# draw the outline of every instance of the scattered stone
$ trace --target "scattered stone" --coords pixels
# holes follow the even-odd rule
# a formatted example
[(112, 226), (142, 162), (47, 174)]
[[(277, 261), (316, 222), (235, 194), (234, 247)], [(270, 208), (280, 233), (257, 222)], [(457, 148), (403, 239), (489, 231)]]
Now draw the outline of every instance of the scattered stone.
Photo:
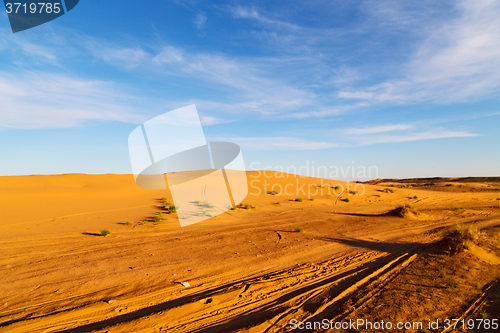
[(181, 283), (184, 287), (189, 288), (190, 286), (191, 285), (187, 282), (180, 282), (180, 285)]
[(110, 304), (117, 302), (119, 301), (117, 300), (108, 300), (107, 303)]

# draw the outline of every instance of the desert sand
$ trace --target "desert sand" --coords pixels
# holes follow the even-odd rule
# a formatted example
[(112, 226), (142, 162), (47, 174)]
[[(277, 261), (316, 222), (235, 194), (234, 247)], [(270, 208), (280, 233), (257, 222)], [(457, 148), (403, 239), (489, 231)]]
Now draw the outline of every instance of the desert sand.
[[(288, 332), (290, 320), (307, 321), (356, 318), (404, 318), (383, 305), (390, 303), (412, 313), (408, 305), (400, 302), (404, 295), (389, 295), (388, 290), (415, 288), (410, 295), (427, 293), (412, 285), (434, 269), (442, 280), (454, 274), (453, 265), (461, 265), (465, 271), (458, 273), (475, 277), (475, 283), (468, 286), (466, 275), (458, 288), (469, 286), (461, 292), (449, 290), (459, 298), (444, 304), (445, 310), (436, 310), (435, 299), (448, 297), (428, 292), (413, 310), (419, 315), (460, 316), (481, 297), (486, 287), (499, 288), (492, 284), (500, 274), (496, 268), (500, 260), (493, 250), (476, 247), (442, 263), (439, 250), (428, 245), (438, 240), (442, 229), (463, 222), (471, 222), (481, 228), (491, 228), (500, 225), (500, 181), (493, 179), (440, 179), (429, 181), (378, 181), (359, 184), (270, 172), (265, 174), (253, 171), (246, 174), (253, 187), (243, 204), (249, 204), (250, 209), (238, 208), (201, 222), (181, 228), (175, 215), (164, 213), (165, 219), (155, 223), (153, 217), (161, 210), (161, 198), (171, 198), (168, 190), (146, 190), (137, 186), (132, 175), (91, 175), (77, 174), (0, 177), (0, 268), (2, 279), (0, 286), (0, 332)], [(386, 214), (398, 205), (407, 203), (417, 208), (419, 212), (402, 217)], [(264, 181), (271, 185), (290, 186), (287, 193), (271, 194), (264, 190)], [(339, 199), (340, 189), (334, 190), (335, 184), (349, 189)], [(102, 229), (111, 230), (110, 236), (99, 236)], [(445, 294), (448, 288), (435, 289)]]

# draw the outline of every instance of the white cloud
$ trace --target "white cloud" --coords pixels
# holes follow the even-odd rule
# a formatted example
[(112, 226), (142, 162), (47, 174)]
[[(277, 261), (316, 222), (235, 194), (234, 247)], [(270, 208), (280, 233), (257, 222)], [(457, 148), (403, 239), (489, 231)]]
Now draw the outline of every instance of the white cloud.
[(307, 150), (324, 149), (338, 147), (338, 144), (329, 142), (313, 141), (289, 137), (249, 137), (245, 138), (241, 137), (232, 137), (225, 140), (239, 144), (243, 149), (250, 150)]
[(427, 36), (407, 65), (400, 79), (386, 81), (364, 89), (344, 89), (337, 94), (339, 98), (348, 98), (363, 99), (373, 103), (389, 102), (404, 103), (410, 103), (426, 101), (443, 102), (450, 102), (465, 101), (481, 97), (494, 96), (498, 94), (500, 86), (500, 2), (488, 0), (465, 0), (457, 3), (457, 9), (460, 13), (458, 18), (442, 21), (440, 27), (430, 26), (421, 28)]
[(385, 125), (375, 126), (363, 128), (353, 128), (347, 129), (343, 132), (346, 134), (353, 135), (360, 135), (380, 133), (388, 132), (393, 131), (399, 131), (408, 130), (414, 127), (413, 125), (407, 124), (400, 124), (396, 125)]
[(479, 135), (464, 131), (451, 131), (443, 129), (440, 130), (434, 130), (422, 132), (404, 134), (400, 135), (384, 135), (370, 138), (366, 138), (359, 143), (362, 145), (368, 145), (384, 143), (393, 143), (415, 141), (435, 139), (453, 138), (466, 137), (474, 137)]
[(219, 124), (222, 124), (231, 122), (231, 120), (226, 120), (214, 117), (208, 116), (201, 116), (201, 121), (202, 125), (207, 126)]
[(162, 64), (175, 62), (179, 62), (183, 61), (183, 57), (181, 51), (171, 46), (166, 46), (162, 48), (162, 49), (158, 54), (153, 57), (152, 61), (157, 64)]
[(15, 75), (8, 73), (0, 72), (0, 127), (9, 128), (50, 128), (78, 126), (90, 121), (140, 122), (143, 118), (138, 111), (129, 105), (133, 98), (119, 91), (113, 83), (99, 80), (89, 80), (65, 75), (42, 72), (26, 72), (22, 73), (18, 71)]
[(200, 12), (196, 14), (196, 16), (193, 21), (197, 28), (201, 30), (202, 29), (203, 29), (207, 20), (207, 18), (205, 14), (201, 12)]
[(298, 25), (281, 20), (271, 19), (259, 13), (257, 9), (254, 7), (238, 6), (233, 7), (228, 7), (230, 12), (234, 18), (253, 19), (257, 21), (266, 25), (274, 27), (291, 29), (295, 30), (299, 30), (300, 28)]

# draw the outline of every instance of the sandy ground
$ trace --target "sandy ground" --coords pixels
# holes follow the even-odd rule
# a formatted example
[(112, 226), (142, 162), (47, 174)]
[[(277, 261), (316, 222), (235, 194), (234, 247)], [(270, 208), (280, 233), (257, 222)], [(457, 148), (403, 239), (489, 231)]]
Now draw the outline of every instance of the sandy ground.
[[(406, 186), (398, 183), (356, 184), (270, 172), (249, 172), (250, 192), (244, 202), (256, 208), (232, 210), (203, 222), (181, 228), (174, 213), (157, 224), (152, 219), (161, 209), (160, 197), (170, 198), (169, 191), (140, 189), (130, 175), (79, 175), (0, 177), (0, 270), (2, 274), (0, 289), (0, 332), (160, 332), (286, 332), (285, 326), (293, 317), (300, 320), (326, 318), (339, 311), (339, 301), (364, 287), (366, 282), (408, 264), (416, 258), (423, 244), (436, 240), (434, 230), (460, 222), (473, 221), (484, 227), (500, 224), (500, 192), (496, 183), (448, 183), (444, 180), (428, 186)], [(411, 203), (420, 210), (420, 215), (413, 218), (401, 218), (384, 214), (401, 203)], [(271, 185), (282, 189), (288, 184), (289, 194), (270, 195)], [(344, 197), (350, 201), (335, 200), (342, 190), (332, 190), (335, 185), (345, 187)], [(111, 235), (104, 237), (98, 236), (101, 229), (110, 229)], [(191, 287), (185, 288), (180, 282), (188, 282)]]

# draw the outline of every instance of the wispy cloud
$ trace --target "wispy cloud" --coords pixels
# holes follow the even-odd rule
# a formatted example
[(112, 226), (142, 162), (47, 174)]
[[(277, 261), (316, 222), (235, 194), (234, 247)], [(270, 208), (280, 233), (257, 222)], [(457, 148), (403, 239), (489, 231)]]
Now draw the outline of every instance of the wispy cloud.
[(207, 19), (206, 15), (202, 12), (198, 12), (193, 20), (193, 22), (199, 30), (203, 29), (207, 20)]
[(208, 126), (227, 123), (232, 122), (231, 120), (227, 120), (214, 117), (210, 116), (201, 116), (201, 121), (202, 125), (207, 126)]
[(85, 79), (64, 75), (41, 72), (30, 72), (11, 74), (0, 71), (0, 127), (9, 128), (50, 128), (78, 126), (88, 122), (99, 121), (138, 122), (145, 118), (137, 110), (130, 106), (129, 102), (135, 102), (131, 96), (119, 91), (112, 82)]
[(309, 150), (324, 149), (338, 147), (339, 145), (335, 143), (320, 141), (314, 141), (290, 137), (246, 137), (248, 138), (240, 137), (233, 137), (224, 139), (238, 144), (246, 150)]
[(443, 129), (441, 130), (437, 130), (422, 132), (411, 133), (398, 135), (385, 135), (367, 138), (360, 142), (360, 145), (368, 145), (384, 143), (395, 143), (424, 140), (437, 139), (468, 137), (474, 137), (480, 135), (464, 131), (451, 131)]
[(414, 127), (414, 125), (406, 124), (398, 124), (396, 125), (385, 125), (375, 126), (363, 128), (354, 128), (346, 129), (343, 133), (350, 135), (362, 135), (369, 134), (382, 133), (394, 131), (399, 131), (408, 130)]
[(270, 25), (274, 27), (286, 28), (288, 29), (299, 30), (300, 28), (298, 25), (284, 21), (276, 19), (272, 19), (266, 16), (261, 14), (255, 7), (245, 6), (235, 6), (233, 7), (229, 7), (230, 12), (234, 18), (252, 19), (258, 22), (266, 25)]
[(364, 100), (374, 103), (390, 102), (394, 103), (412, 103), (425, 101), (448, 102), (466, 101), (475, 98), (491, 96), (498, 93), (500, 86), (500, 3), (496, 1), (482, 0), (464, 0), (457, 3), (458, 17), (441, 22), (440, 26), (432, 26), (423, 29), (427, 36), (414, 55), (404, 68), (400, 79), (386, 81), (361, 89), (341, 90), (338, 94), (339, 98)]

